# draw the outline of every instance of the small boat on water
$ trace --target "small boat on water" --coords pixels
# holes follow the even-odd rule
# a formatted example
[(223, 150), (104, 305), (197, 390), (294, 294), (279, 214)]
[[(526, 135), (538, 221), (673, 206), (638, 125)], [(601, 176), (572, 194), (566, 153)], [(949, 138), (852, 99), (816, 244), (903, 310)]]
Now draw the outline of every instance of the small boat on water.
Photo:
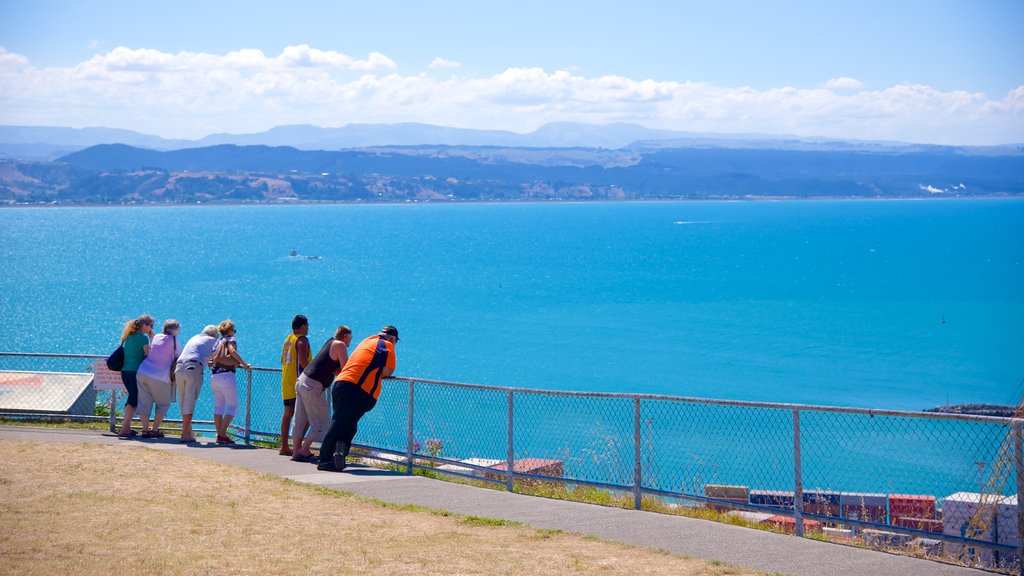
[(292, 249), (288, 256), (289, 259), (306, 260), (319, 260), (323, 258), (318, 255), (302, 255), (298, 254), (296, 250)]

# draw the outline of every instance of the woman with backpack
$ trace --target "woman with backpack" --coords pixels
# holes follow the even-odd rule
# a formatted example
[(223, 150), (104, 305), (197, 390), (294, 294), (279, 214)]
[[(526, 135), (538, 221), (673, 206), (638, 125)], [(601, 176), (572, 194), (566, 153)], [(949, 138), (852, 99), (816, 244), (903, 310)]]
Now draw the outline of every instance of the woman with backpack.
[(239, 354), (234, 336), (236, 332), (234, 323), (229, 319), (218, 324), (218, 330), (222, 337), (212, 358), (212, 374), (210, 382), (214, 397), (214, 421), (217, 433), (217, 444), (230, 445), (236, 444), (228, 435), (227, 431), (231, 421), (238, 409), (238, 393), (235, 373), (237, 366), (247, 369), (251, 366), (245, 362)]
[(122, 437), (137, 436), (136, 432), (131, 429), (131, 422), (139, 401), (137, 374), (139, 368), (149, 351), (150, 337), (155, 322), (154, 318), (148, 315), (142, 315), (136, 319), (128, 321), (124, 326), (121, 337), (121, 344), (124, 354), (124, 362), (120, 372), (122, 380), (127, 392), (127, 396), (121, 429), (118, 435)]

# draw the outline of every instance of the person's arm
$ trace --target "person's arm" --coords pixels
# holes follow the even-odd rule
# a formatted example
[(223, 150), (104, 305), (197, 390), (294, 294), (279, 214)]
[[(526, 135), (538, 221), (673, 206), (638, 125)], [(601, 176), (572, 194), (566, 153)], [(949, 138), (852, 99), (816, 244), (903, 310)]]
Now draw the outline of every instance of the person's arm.
[(382, 370), (381, 374), (383, 378), (388, 378), (392, 376), (396, 367), (396, 359), (393, 347), (389, 352), (386, 363), (386, 365)]
[(214, 358), (216, 355), (217, 350), (220, 345), (220, 341), (215, 339), (210, 350), (209, 354), (206, 359), (205, 363), (207, 367), (213, 367), (214, 363)]
[(297, 368), (297, 373), (302, 373), (309, 361), (310, 351), (308, 340), (305, 336), (300, 336), (295, 343), (295, 347), (297, 356), (296, 360)]
[(344, 366), (348, 359), (347, 348), (343, 342), (339, 340), (335, 340), (332, 344), (329, 353), (331, 359), (338, 361), (341, 366)]
[(241, 367), (247, 369), (252, 366), (245, 362), (237, 351), (237, 348), (234, 341), (228, 342), (228, 354), (235, 359), (236, 359)]

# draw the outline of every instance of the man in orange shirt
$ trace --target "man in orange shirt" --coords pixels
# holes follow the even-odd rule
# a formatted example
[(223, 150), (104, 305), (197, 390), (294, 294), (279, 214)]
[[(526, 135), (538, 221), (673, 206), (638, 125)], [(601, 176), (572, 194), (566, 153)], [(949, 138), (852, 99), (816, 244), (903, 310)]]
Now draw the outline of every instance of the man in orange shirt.
[(396, 365), (394, 346), (399, 340), (397, 328), (389, 325), (384, 327), (379, 334), (364, 339), (349, 356), (348, 361), (333, 382), (331, 391), (333, 407), (332, 421), (322, 440), (318, 470), (341, 472), (345, 468), (347, 456), (357, 429), (358, 420), (374, 407), (381, 391), (381, 380), (392, 375)]

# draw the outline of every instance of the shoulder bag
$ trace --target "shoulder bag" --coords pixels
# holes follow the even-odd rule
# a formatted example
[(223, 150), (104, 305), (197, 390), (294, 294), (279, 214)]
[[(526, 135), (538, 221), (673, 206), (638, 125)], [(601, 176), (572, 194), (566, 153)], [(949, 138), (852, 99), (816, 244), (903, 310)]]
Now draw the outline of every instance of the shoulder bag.
[(120, 372), (123, 368), (125, 361), (125, 353), (123, 343), (107, 357), (105, 361), (108, 368), (109, 369), (116, 372)]
[(214, 355), (213, 364), (228, 368), (233, 368), (238, 366), (237, 360), (232, 356), (230, 354), (228, 347), (229, 341), (222, 339)]

